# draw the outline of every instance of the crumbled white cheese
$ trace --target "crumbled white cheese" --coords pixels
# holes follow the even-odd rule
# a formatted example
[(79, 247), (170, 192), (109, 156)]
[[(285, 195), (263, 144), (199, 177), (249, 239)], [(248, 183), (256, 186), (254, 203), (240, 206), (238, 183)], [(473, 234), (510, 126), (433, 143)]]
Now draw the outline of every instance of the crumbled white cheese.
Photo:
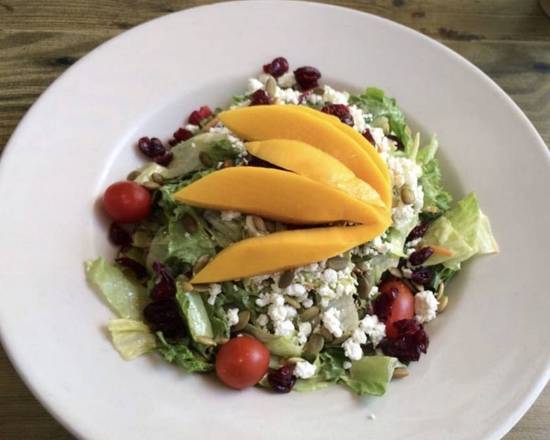
[(278, 81), (279, 86), (283, 88), (288, 88), (292, 87), (296, 84), (296, 80), (293, 72), (287, 72), (279, 77), (277, 81)]
[(410, 205), (400, 204), (400, 205), (392, 209), (392, 219), (395, 227), (398, 229), (402, 228), (407, 225), (413, 220), (416, 215), (414, 208)]
[(311, 298), (307, 298), (302, 301), (302, 306), (307, 309), (312, 307), (314, 303), (312, 299)]
[(368, 126), (370, 132), (375, 142), (375, 146), (379, 147), (383, 146), (383, 142), (385, 137), (383, 129), (378, 127), (374, 127)]
[(231, 308), (227, 310), (227, 320), (228, 324), (230, 327), (238, 323), (239, 322), (239, 318), (238, 313), (239, 315), (239, 309), (237, 308)]
[(350, 113), (353, 119), (354, 124), (354, 128), (361, 133), (362, 133), (367, 129), (367, 125), (365, 121), (365, 115), (363, 111), (361, 109), (354, 105), (353, 105), (349, 107)]
[(278, 87), (275, 94), (275, 100), (276, 104), (295, 104), (295, 105), (299, 104), (301, 93), (290, 88), (286, 89), (282, 89)]
[(323, 96), (323, 100), (328, 103), (337, 104), (342, 104), (347, 105), (349, 98), (349, 93), (345, 92), (339, 92), (327, 85), (325, 85), (323, 89), (324, 91)]
[(360, 360), (363, 356), (363, 352), (361, 347), (359, 343), (352, 338), (348, 338), (342, 345), (343, 350), (344, 348), (344, 353), (346, 357), (352, 360)]
[(295, 330), (294, 325), (291, 320), (284, 320), (280, 321), (275, 321), (273, 322), (275, 333), (275, 335), (280, 336), (287, 336), (291, 335), (294, 331)]
[(367, 315), (360, 321), (359, 327), (360, 325), (361, 330), (365, 332), (369, 339), (372, 343), (375, 348), (386, 335), (385, 330), (385, 324), (379, 321), (378, 317), (375, 315)]
[(343, 333), (342, 326), (340, 319), (341, 312), (337, 309), (333, 307), (331, 307), (324, 312), (322, 316), (322, 321), (325, 328), (333, 335), (337, 338), (341, 337)]
[(323, 271), (322, 276), (323, 281), (329, 285), (330, 286), (335, 286), (338, 280), (338, 275), (336, 271), (334, 269), (328, 268)]
[(377, 286), (373, 286), (368, 293), (368, 299), (371, 300), (377, 296), (378, 296), (379, 292), (379, 290)]
[(247, 94), (251, 94), (260, 89), (263, 89), (264, 85), (265, 84), (255, 78), (250, 78), (248, 81), (247, 90)]
[(352, 367), (352, 363), (348, 361), (344, 361), (343, 364), (343, 368), (346, 369), (346, 370), (351, 368)]
[(360, 328), (356, 328), (352, 334), (351, 338), (356, 342), (360, 344), (365, 344), (367, 341), (367, 336), (363, 330)]
[(222, 288), (220, 284), (217, 284), (213, 283), (215, 284), (210, 284), (209, 289), (209, 297), (207, 301), (209, 305), (214, 305), (217, 296), (222, 292)]
[(269, 320), (268, 316), (265, 314), (260, 314), (256, 319), (256, 324), (262, 327), (264, 327), (268, 324)]
[(312, 331), (312, 328), (311, 323), (308, 322), (298, 323), (298, 342), (304, 345)]
[(306, 96), (306, 101), (310, 104), (318, 106), (321, 106), (323, 103), (323, 98), (322, 96), (315, 93), (308, 93)]
[(225, 210), (223, 211), (221, 211), (221, 218), (222, 220), (227, 222), (230, 221), (237, 219), (241, 217), (241, 213), (237, 211)]
[(435, 318), (437, 313), (438, 301), (435, 297), (432, 291), (428, 290), (424, 290), (419, 292), (415, 295), (415, 309), (416, 319), (421, 323), (429, 322)]
[(304, 360), (301, 360), (296, 363), (294, 370), (294, 375), (298, 378), (304, 379), (308, 379), (314, 376), (316, 372), (316, 366), (313, 364)]
[(305, 287), (301, 284), (296, 283), (289, 285), (285, 290), (285, 294), (289, 296), (291, 296), (299, 298), (303, 298), (307, 295), (307, 291)]
[(197, 125), (191, 124), (187, 124), (184, 128), (189, 131), (193, 133), (196, 133), (201, 128)]

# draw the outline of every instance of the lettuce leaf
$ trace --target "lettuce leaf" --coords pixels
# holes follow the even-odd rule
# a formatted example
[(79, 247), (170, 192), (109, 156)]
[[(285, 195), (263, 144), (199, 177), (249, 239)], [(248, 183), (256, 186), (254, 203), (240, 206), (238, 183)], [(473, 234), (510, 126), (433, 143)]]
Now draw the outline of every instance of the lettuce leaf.
[(434, 214), (438, 214), (444, 212), (449, 209), (452, 198), (449, 192), (443, 188), (441, 180), (441, 172), (438, 160), (435, 156), (439, 145), (436, 136), (433, 136), (428, 144), (419, 150), (416, 158), (417, 162), (422, 168), (422, 175), (420, 179), (420, 184), (422, 185), (424, 194), (424, 211)]
[(485, 254), (499, 252), (498, 245), (492, 233), (490, 224), (486, 215), (481, 211), (477, 197), (474, 193), (470, 193), (442, 216), (432, 223), (422, 241), (425, 246), (433, 245), (443, 247), (453, 251), (453, 256), (433, 255), (427, 260), (426, 265), (442, 264), (450, 269), (457, 270), (462, 262), (477, 254)]
[(271, 354), (285, 358), (297, 357), (301, 356), (302, 349), (293, 336), (277, 336), (269, 333), (255, 326), (248, 324), (244, 331), (253, 336), (266, 346)]
[(168, 343), (163, 336), (161, 332), (156, 334), (160, 344), (157, 348), (157, 350), (165, 360), (176, 365), (189, 373), (196, 372), (207, 372), (213, 370), (213, 364), (208, 361), (198, 353), (191, 349), (186, 343), (186, 341), (179, 341), (176, 343)]
[(176, 298), (179, 304), (188, 328), (193, 340), (197, 341), (198, 337), (214, 338), (214, 334), (210, 320), (200, 293), (194, 292), (183, 292), (178, 284), (178, 291), (176, 294)]
[(343, 376), (343, 382), (356, 393), (360, 395), (368, 394), (372, 395), (379, 396), (384, 394), (391, 379), (396, 365), (397, 359), (392, 357), (382, 356), (367, 356), (357, 361), (353, 361), (349, 376)]
[(150, 331), (147, 325), (142, 322), (131, 319), (114, 319), (109, 322), (108, 327), (112, 340), (114, 346), (124, 360), (132, 360), (154, 349), (157, 346), (155, 337)]
[(141, 319), (143, 309), (149, 301), (146, 289), (136, 281), (126, 276), (119, 267), (106, 261), (104, 258), (99, 258), (93, 261), (86, 261), (85, 266), (86, 276), (89, 283), (97, 293), (101, 295), (109, 305), (114, 312), (121, 318), (138, 320)]

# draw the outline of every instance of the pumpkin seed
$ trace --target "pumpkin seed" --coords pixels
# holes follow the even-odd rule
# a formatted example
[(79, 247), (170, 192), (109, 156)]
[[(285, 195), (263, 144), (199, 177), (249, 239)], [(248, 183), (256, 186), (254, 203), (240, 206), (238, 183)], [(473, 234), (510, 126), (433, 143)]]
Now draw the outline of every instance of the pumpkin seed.
[(222, 164), (222, 168), (226, 168), (233, 167), (235, 165), (233, 160), (229, 159), (225, 159)]
[(279, 280), (278, 285), (280, 289), (284, 289), (291, 285), (294, 278), (295, 272), (294, 270), (288, 270), (284, 272), (283, 272), (279, 278)]
[(198, 224), (196, 220), (193, 216), (189, 214), (185, 214), (181, 220), (184, 228), (186, 232), (190, 233), (188, 234), (193, 234), (197, 232), (198, 228)]
[(276, 227), (274, 222), (268, 220), (264, 220), (265, 227), (267, 231), (267, 232), (271, 233), (275, 232), (275, 229)]
[(316, 306), (312, 306), (304, 311), (300, 314), (300, 320), (304, 322), (311, 321), (316, 317), (318, 317), (320, 313), (320, 309)]
[(229, 341), (229, 338), (219, 336), (215, 338), (215, 342), (219, 345), (222, 345)]
[(214, 164), (214, 162), (208, 153), (204, 151), (203, 151), (199, 153), (199, 159), (202, 164), (206, 167), (212, 167)]
[(393, 268), (389, 268), (389, 273), (398, 278), (402, 278), (403, 276), (403, 275), (400, 269), (395, 267), (391, 267)]
[(217, 117), (213, 117), (208, 123), (204, 125), (203, 130), (206, 130), (212, 127), (213, 127), (219, 122), (219, 118)]
[(132, 181), (134, 180), (141, 174), (140, 171), (136, 170), (135, 170), (131, 172), (127, 175), (127, 180)]
[(291, 306), (296, 309), (299, 309), (301, 306), (301, 304), (295, 299), (291, 297), (287, 296), (285, 296), (285, 301)]
[(140, 230), (138, 230), (133, 233), (132, 238), (132, 245), (139, 248), (149, 248), (150, 244), (151, 244), (152, 238), (149, 234), (144, 231)]
[(409, 372), (407, 368), (400, 367), (396, 367), (398, 368), (395, 368), (393, 374), (392, 379), (398, 379), (403, 378), (409, 375)]
[(318, 333), (325, 339), (325, 341), (329, 343), (333, 341), (334, 340), (334, 336), (324, 327), (322, 327), (319, 331)]
[(252, 220), (257, 231), (263, 234), (267, 232), (266, 226), (264, 221), (263, 218), (262, 218), (258, 216), (252, 216)]
[(217, 345), (215, 340), (212, 338), (205, 336), (200, 335), (202, 336), (196, 336), (196, 341), (201, 344), (209, 346), (213, 346)]
[(151, 180), (154, 182), (159, 184), (160, 185), (164, 184), (165, 180), (161, 173), (153, 173), (151, 176)]
[(436, 297), (438, 300), (443, 296), (445, 288), (445, 285), (443, 281), (439, 284), (437, 291)]
[(338, 271), (342, 270), (346, 268), (349, 260), (348, 259), (346, 255), (342, 256), (336, 256), (331, 258), (327, 260), (327, 266), (332, 269)]
[(262, 235), (261, 231), (258, 230), (256, 225), (257, 223), (254, 218), (258, 216), (247, 215), (245, 219), (245, 228), (249, 237), (257, 237)]
[(313, 354), (317, 354), (321, 352), (324, 346), (325, 340), (322, 335), (316, 333), (311, 335), (309, 339), (305, 344), (303, 349), (304, 353)]
[(358, 296), (363, 299), (368, 299), (370, 291), (370, 289), (368, 283), (366, 279), (363, 275), (357, 275), (357, 283), (358, 281), (357, 288)]
[(406, 184), (402, 186), (400, 194), (401, 196), (401, 200), (406, 204), (413, 204), (415, 201), (415, 195), (409, 185)]
[(389, 134), (390, 130), (390, 127), (388, 118), (384, 116), (378, 116), (373, 120), (372, 125), (372, 126), (377, 127), (382, 129), (385, 135)]
[(291, 364), (297, 364), (297, 363), (302, 361), (305, 360), (300, 357), (291, 357), (285, 360)]
[(194, 284), (193, 286), (193, 290), (200, 293), (205, 292), (209, 292), (210, 290), (210, 286), (207, 284)]
[(244, 310), (238, 313), (239, 320), (233, 327), (232, 325), (231, 331), (236, 332), (243, 330), (249, 322), (250, 318), (251, 315), (249, 310)]
[(340, 345), (341, 344), (347, 340), (349, 336), (345, 335), (343, 335), (339, 337), (334, 339), (332, 342), (332, 344)]
[(321, 319), (319, 315), (318, 315), (309, 320), (309, 321), (312, 327), (312, 329), (317, 329), (319, 326), (321, 322)]
[(196, 262), (193, 268), (193, 272), (196, 274), (197, 273), (205, 267), (208, 263), (210, 259), (210, 256), (206, 255), (202, 255), (204, 256), (199, 257)]
[(445, 310), (448, 304), (448, 296), (444, 295), (443, 295), (439, 301), (438, 308), (438, 312), (441, 313)]
[(187, 280), (180, 280), (178, 276), (178, 284), (184, 292), (191, 292), (194, 290), (194, 286)]
[(274, 99), (276, 98), (277, 88), (277, 82), (274, 77), (270, 76), (269, 76), (265, 84), (265, 89), (270, 98)]
[(158, 183), (151, 181), (147, 181), (142, 184), (142, 186), (149, 190), (155, 190), (160, 188), (160, 186)]

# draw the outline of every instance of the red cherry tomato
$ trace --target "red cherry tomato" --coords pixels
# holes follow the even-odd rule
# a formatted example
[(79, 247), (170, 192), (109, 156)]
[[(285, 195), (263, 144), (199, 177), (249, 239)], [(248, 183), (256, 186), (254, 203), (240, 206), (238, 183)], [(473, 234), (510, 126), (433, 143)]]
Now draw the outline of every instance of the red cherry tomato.
[(109, 216), (116, 221), (122, 223), (130, 223), (142, 220), (150, 214), (151, 206), (151, 196), (148, 190), (142, 186), (134, 182), (128, 181), (122, 181), (113, 184), (108, 187), (104, 194), (103, 200), (103, 204)]
[(264, 376), (268, 369), (270, 356), (269, 352), (265, 346), (254, 338), (247, 336), (239, 336), (230, 340), (221, 347), (216, 358), (216, 372), (220, 380), (229, 387), (237, 389), (242, 389), (254, 385)]
[(404, 283), (398, 280), (388, 280), (380, 285), (379, 289), (381, 294), (390, 295), (393, 289), (397, 290), (397, 295), (392, 305), (390, 313), (386, 322), (386, 335), (391, 338), (397, 336), (397, 331), (393, 325), (394, 322), (405, 319), (412, 319), (414, 315), (414, 296), (410, 288)]

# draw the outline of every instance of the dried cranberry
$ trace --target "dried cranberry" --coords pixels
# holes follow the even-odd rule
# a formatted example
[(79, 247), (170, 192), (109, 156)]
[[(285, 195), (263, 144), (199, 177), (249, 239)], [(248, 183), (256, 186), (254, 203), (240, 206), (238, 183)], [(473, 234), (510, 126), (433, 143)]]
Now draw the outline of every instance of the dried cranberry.
[(158, 262), (153, 262), (153, 269), (156, 275), (156, 280), (151, 292), (151, 298), (155, 301), (163, 300), (175, 296), (176, 290), (174, 279), (166, 267)]
[(353, 118), (347, 106), (343, 104), (329, 104), (324, 106), (321, 110), (323, 112), (335, 116), (339, 118), (341, 122), (348, 125), (353, 126)]
[(423, 267), (416, 269), (412, 272), (411, 279), (414, 282), (421, 285), (425, 285), (429, 284), (432, 280), (434, 275), (433, 270), (427, 267)]
[(407, 241), (410, 241), (423, 237), (427, 231), (429, 224), (427, 223), (423, 223), (419, 225), (418, 225), (412, 229), (407, 238)]
[(147, 270), (144, 266), (133, 259), (126, 257), (120, 257), (115, 259), (116, 263), (125, 268), (133, 272), (135, 276), (139, 279), (145, 278), (147, 274)]
[(165, 166), (169, 165), (173, 158), (173, 153), (169, 151), (167, 152), (161, 156), (158, 156), (154, 158), (154, 161), (160, 165)]
[(190, 131), (184, 128), (180, 128), (175, 132), (173, 133), (173, 137), (176, 142), (181, 142), (189, 139), (193, 137), (193, 133)]
[(398, 295), (398, 290), (394, 288), (390, 288), (387, 292), (383, 292), (377, 297), (373, 303), (373, 311), (378, 317), (382, 322), (386, 322), (391, 314), (393, 304)]
[(115, 245), (120, 246), (129, 246), (132, 242), (132, 238), (130, 233), (119, 224), (115, 222), (110, 224), (109, 233), (109, 238), (111, 242)]
[(431, 247), (427, 246), (415, 251), (410, 255), (409, 260), (412, 265), (417, 266), (421, 265), (422, 264), (433, 254), (433, 250)]
[(147, 323), (148, 323), (154, 332), (159, 331), (163, 333), (163, 335), (169, 338), (175, 338), (179, 336), (184, 336), (185, 332), (185, 326), (180, 313), (179, 307), (175, 300), (170, 298), (154, 302), (147, 305), (143, 311), (143, 315)]
[(395, 135), (387, 134), (389, 135), (386, 135), (387, 138), (395, 142), (396, 144), (397, 149), (402, 151), (405, 150), (405, 147), (400, 139), (400, 138)]
[(296, 382), (296, 378), (293, 374), (293, 369), (286, 364), (278, 369), (271, 369), (268, 374), (267, 378), (269, 383), (274, 391), (280, 393), (286, 393), (290, 392)]
[(161, 141), (157, 138), (142, 137), (138, 141), (138, 147), (141, 152), (148, 157), (151, 158), (161, 155), (165, 153), (165, 148)]
[(414, 319), (407, 319), (394, 322), (394, 327), (397, 331), (397, 336), (393, 338), (385, 338), (379, 346), (385, 355), (396, 357), (402, 362), (406, 363), (418, 360), (421, 353), (426, 353), (429, 343), (429, 339), (422, 325)]
[(289, 65), (287, 60), (283, 57), (277, 57), (270, 63), (263, 65), (263, 71), (268, 74), (272, 75), (273, 77), (278, 78), (289, 70)]
[(260, 89), (256, 91), (251, 95), (251, 101), (250, 105), (252, 106), (257, 105), (268, 105), (272, 102), (268, 94), (264, 90)]
[(212, 115), (212, 113), (211, 109), (207, 106), (201, 106), (199, 110), (196, 110), (192, 112), (188, 118), (188, 122), (191, 124), (196, 125), (200, 125), (201, 122)]
[(309, 66), (304, 66), (295, 70), (294, 73), (296, 80), (298, 84), (302, 90), (307, 90), (312, 89), (318, 87), (318, 81), (321, 77), (321, 74), (319, 70), (313, 67)]
[(364, 132), (362, 133), (363, 137), (365, 137), (373, 146), (375, 143), (375, 141), (370, 130), (371, 129), (366, 128)]

